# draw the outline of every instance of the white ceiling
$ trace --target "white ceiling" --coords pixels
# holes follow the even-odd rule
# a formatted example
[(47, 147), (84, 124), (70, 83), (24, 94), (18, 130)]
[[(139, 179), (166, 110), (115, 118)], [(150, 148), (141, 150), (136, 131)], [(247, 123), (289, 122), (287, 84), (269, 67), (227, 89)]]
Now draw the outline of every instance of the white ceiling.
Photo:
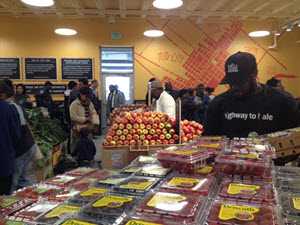
[(76, 18), (97, 17), (111, 17), (132, 18), (160, 17), (164, 18), (169, 17), (192, 18), (199, 21), (212, 18), (222, 20), (237, 17), (241, 19), (265, 19), (272, 18), (284, 21), (291, 20), (300, 16), (300, 0), (184, 0), (184, 5), (178, 9), (169, 11), (163, 10), (158, 10), (152, 7), (152, 0), (55, 0), (55, 6), (47, 8), (36, 8), (23, 5), (20, 0), (0, 0), (0, 16), (30, 17), (35, 16), (51, 16)]

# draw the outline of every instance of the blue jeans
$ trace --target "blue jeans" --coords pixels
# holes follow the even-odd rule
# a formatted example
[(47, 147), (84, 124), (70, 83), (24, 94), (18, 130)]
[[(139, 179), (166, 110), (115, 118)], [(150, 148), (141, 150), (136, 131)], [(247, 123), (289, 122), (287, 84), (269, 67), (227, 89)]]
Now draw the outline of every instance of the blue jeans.
[(12, 187), (12, 191), (14, 191), (20, 188), (26, 187), (32, 185), (33, 183), (32, 179), (29, 176), (29, 171), (32, 167), (32, 165), (34, 161), (35, 154), (37, 147), (35, 143), (30, 149), (30, 150), (25, 153), (16, 159), (15, 165), (15, 169), (13, 177)]

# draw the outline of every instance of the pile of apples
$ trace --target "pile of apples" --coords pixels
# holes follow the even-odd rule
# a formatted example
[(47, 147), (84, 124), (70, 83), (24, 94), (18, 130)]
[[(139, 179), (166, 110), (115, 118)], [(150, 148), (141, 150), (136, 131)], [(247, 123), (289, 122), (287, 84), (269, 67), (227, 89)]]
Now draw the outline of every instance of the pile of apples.
[(194, 121), (183, 120), (182, 122), (181, 120), (181, 139), (183, 143), (188, 142), (194, 140), (200, 136), (203, 132), (203, 126), (200, 124)]
[(114, 109), (110, 116), (109, 120), (112, 122), (113, 122), (116, 117), (121, 115), (121, 113), (136, 111), (149, 111), (149, 107), (147, 105), (143, 104), (132, 104), (130, 105), (124, 105)]
[[(171, 118), (167, 115), (159, 112), (152, 112), (148, 111), (146, 112), (121, 112), (119, 115), (115, 117), (113, 122), (107, 133), (107, 135), (103, 143), (104, 146), (146, 146), (165, 145), (174, 144), (179, 142), (179, 135), (175, 131), (176, 122), (175, 119)], [(182, 121), (182, 139), (186, 142), (200, 136), (202, 132), (202, 126), (195, 122), (186, 121)]]

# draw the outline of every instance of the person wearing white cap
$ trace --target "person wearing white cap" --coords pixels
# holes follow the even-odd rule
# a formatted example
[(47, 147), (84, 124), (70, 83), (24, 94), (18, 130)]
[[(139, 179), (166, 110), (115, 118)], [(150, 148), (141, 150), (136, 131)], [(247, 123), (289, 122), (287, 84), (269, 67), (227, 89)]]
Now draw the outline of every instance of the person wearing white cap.
[(155, 105), (155, 111), (164, 113), (168, 115), (173, 118), (175, 118), (176, 114), (176, 104), (174, 98), (164, 90), (164, 88), (161, 82), (157, 80), (156, 80), (151, 83), (151, 96), (156, 100)]

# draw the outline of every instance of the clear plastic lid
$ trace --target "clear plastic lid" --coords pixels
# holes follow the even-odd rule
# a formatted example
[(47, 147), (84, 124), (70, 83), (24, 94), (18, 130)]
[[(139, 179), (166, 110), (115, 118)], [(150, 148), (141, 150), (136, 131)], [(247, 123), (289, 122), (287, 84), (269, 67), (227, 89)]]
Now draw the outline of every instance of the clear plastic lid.
[(84, 205), (89, 203), (92, 201), (93, 201), (102, 196), (110, 190), (103, 188), (91, 187), (87, 189), (86, 190), (79, 193), (70, 199), (69, 198), (69, 203), (74, 204)]
[(220, 187), (220, 191), (218, 195), (223, 198), (228, 199), (235, 199), (250, 202), (261, 202), (270, 203), (275, 201), (275, 198), (272, 184), (256, 181), (252, 181), (233, 179), (224, 179), (221, 184)]
[(64, 187), (68, 185), (73, 182), (74, 182), (79, 178), (77, 177), (66, 175), (59, 175), (57, 176), (56, 176), (45, 181), (46, 184), (55, 185), (55, 186)]
[(101, 187), (112, 187), (117, 185), (129, 178), (131, 176), (128, 174), (116, 174), (112, 175), (104, 179), (101, 179), (96, 182), (95, 185)]
[(161, 188), (166, 190), (167, 191), (175, 191), (178, 193), (195, 193), (200, 194), (204, 196), (207, 196), (212, 188), (214, 187), (215, 183), (215, 178), (213, 177), (203, 177), (188, 175), (179, 174), (175, 174), (175, 175), (166, 180), (162, 185)]
[(235, 201), (228, 201), (216, 200), (213, 202), (207, 217), (207, 224), (210, 225), (240, 225), (238, 224), (245, 225), (277, 225), (277, 219), (276, 214), (273, 209), (273, 206), (261, 204), (248, 203)]
[(207, 155), (209, 154), (205, 151), (198, 150), (191, 147), (189, 148), (185, 148), (172, 151), (162, 150), (158, 152), (157, 157), (159, 161), (164, 160), (180, 162), (188, 163), (192, 163), (192, 162), (204, 159), (207, 159), (209, 155)]
[(162, 218), (158, 218), (160, 219), (153, 217), (151, 219), (151, 216), (145, 217), (147, 216), (133, 216), (135, 217), (130, 217), (126, 218), (122, 221), (120, 225), (169, 225), (173, 224), (172, 222)]
[(165, 168), (158, 164), (147, 164), (149, 165), (145, 165), (135, 174), (143, 176), (157, 177), (162, 178), (166, 176), (171, 170), (169, 168)]
[(293, 193), (281, 192), (279, 195), (280, 204), (282, 209), (282, 213), (286, 216), (292, 216), (299, 217), (300, 220), (300, 193), (295, 194)]
[(77, 168), (73, 170), (69, 171), (66, 173), (64, 174), (66, 175), (73, 176), (77, 177), (77, 176), (81, 177), (79, 176), (84, 176), (94, 172), (96, 171), (96, 169), (87, 167), (79, 167), (81, 168)]
[(175, 193), (164, 191), (159, 191), (150, 194), (145, 198), (137, 208), (136, 211), (143, 214), (152, 216), (160, 218), (171, 218), (175, 220), (180, 224), (188, 223), (187, 224), (195, 222), (197, 218), (199, 210), (202, 208), (205, 203), (204, 199), (196, 195), (187, 194), (179, 193)]
[(300, 169), (299, 167), (285, 166), (280, 167), (282, 166), (277, 166), (275, 167), (276, 173), (276, 177), (286, 177), (293, 178), (291, 177), (298, 178), (300, 179)]
[(285, 177), (277, 177), (276, 184), (279, 190), (286, 192), (288, 192), (293, 193), (293, 192), (297, 193), (299, 192), (300, 194), (300, 179), (298, 178), (288, 177), (289, 176)]

